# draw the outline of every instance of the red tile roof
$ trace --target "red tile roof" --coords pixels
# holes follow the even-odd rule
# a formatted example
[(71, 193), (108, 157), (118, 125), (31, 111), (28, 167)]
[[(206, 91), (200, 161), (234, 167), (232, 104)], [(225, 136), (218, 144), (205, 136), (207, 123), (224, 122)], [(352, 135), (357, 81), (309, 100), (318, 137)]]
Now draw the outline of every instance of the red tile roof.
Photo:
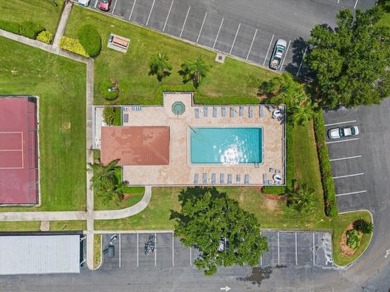
[(170, 131), (169, 127), (163, 126), (148, 126), (136, 127), (122, 126), (120, 127), (102, 127), (101, 132), (101, 161), (103, 164), (107, 164), (111, 161), (120, 158), (118, 165), (169, 165), (169, 151)]

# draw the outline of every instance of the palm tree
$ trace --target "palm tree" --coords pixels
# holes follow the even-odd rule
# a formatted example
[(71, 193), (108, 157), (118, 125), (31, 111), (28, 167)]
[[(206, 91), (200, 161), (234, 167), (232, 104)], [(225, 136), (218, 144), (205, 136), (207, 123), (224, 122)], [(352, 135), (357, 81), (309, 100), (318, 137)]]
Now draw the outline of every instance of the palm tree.
[(201, 56), (194, 60), (188, 60), (184, 62), (181, 66), (182, 70), (180, 72), (181, 75), (183, 75), (183, 82), (185, 83), (189, 81), (190, 80), (192, 80), (195, 88), (197, 88), (201, 82), (202, 77), (205, 77), (209, 69), (209, 67), (205, 62)]
[(149, 69), (150, 67), (149, 75), (156, 75), (159, 82), (160, 81), (161, 82), (163, 78), (170, 75), (171, 74), (172, 66), (169, 62), (169, 60), (166, 53), (162, 52), (164, 53), (158, 53), (151, 56), (150, 60)]
[(298, 106), (296, 106), (292, 108), (293, 118), (294, 123), (298, 125), (305, 125), (310, 121), (311, 121), (313, 114), (312, 102), (309, 100), (305, 101), (305, 102)]
[(301, 213), (308, 213), (312, 211), (315, 205), (314, 198), (314, 194), (315, 194), (314, 190), (309, 188), (306, 184), (302, 184), (298, 189), (293, 192), (289, 194), (288, 202), (288, 206), (292, 207), (292, 208)]

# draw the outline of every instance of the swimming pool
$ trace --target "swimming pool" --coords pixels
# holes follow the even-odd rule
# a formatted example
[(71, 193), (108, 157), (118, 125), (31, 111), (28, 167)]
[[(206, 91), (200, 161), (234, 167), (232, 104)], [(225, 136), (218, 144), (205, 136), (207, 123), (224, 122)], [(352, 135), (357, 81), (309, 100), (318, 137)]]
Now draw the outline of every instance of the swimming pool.
[(194, 128), (190, 127), (190, 157), (191, 163), (198, 164), (223, 164), (228, 165), (254, 163), (262, 163), (262, 143), (263, 137), (262, 132), (262, 128), (206, 128)]

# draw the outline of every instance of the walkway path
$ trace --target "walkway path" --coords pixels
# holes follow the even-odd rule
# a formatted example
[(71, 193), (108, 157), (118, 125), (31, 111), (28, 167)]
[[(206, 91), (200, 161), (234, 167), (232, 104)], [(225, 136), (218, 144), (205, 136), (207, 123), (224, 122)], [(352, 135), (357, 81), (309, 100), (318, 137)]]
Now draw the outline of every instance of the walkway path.
[[(94, 195), (90, 181), (92, 177), (92, 172), (86, 171), (87, 199), (87, 212), (82, 211), (34, 212), (0, 212), (0, 221), (45, 221), (78, 220), (87, 220), (87, 231), (85, 232), (87, 236), (87, 264), (90, 269), (93, 269), (94, 241), (94, 220), (120, 219), (132, 216), (144, 210), (149, 203), (151, 197), (152, 191), (151, 187), (145, 187), (145, 194), (141, 201), (135, 205), (121, 210), (94, 211)], [(87, 169), (89, 163), (93, 163), (93, 154), (92, 150), (93, 140), (92, 130), (93, 124), (92, 110), (94, 91), (94, 63), (93, 59), (89, 59), (61, 50), (59, 44), (62, 36), (65, 30), (67, 21), (69, 17), (73, 4), (69, 1), (65, 6), (61, 17), (53, 43), (53, 45), (50, 45), (18, 35), (0, 29), (0, 36), (55, 54), (86, 64), (86, 157)]]

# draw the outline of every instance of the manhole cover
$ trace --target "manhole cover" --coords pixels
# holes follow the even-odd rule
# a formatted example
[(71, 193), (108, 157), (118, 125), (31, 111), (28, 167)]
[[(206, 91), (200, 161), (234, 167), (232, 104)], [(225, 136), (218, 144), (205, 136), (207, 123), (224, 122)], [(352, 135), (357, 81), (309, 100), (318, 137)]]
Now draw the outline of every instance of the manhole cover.
[(185, 111), (185, 106), (182, 102), (178, 101), (178, 102), (173, 103), (172, 108), (172, 112), (176, 115), (182, 115)]

